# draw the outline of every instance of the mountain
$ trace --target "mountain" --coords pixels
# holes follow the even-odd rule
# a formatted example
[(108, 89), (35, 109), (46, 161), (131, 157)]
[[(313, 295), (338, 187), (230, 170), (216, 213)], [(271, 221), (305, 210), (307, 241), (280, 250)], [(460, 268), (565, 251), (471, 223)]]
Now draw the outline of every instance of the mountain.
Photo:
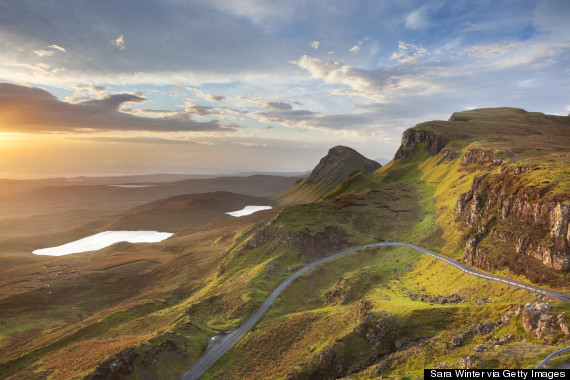
[(349, 174), (356, 174), (358, 170), (363, 173), (368, 174), (382, 167), (378, 162), (368, 159), (351, 148), (343, 146), (337, 146), (330, 149), (327, 155), (322, 158), (318, 164), (313, 170), (310, 175), (297, 183), (292, 187), (279, 195), (275, 198), (286, 204), (295, 203), (310, 202), (318, 199), (343, 182)]
[[(0, 378), (149, 378), (178, 379), (218, 337), (241, 327), (277, 286), (300, 268), (344, 249), (385, 241), (411, 243), (486, 272), (568, 293), (565, 262), (568, 258), (568, 209), (570, 202), (570, 165), (568, 153), (570, 118), (508, 108), (490, 108), (454, 113), (448, 121), (426, 121), (404, 132), (396, 157), (380, 169), (364, 172), (335, 170), (329, 159), (342, 166), (344, 159), (326, 156), (303, 183), (317, 201), (291, 205), (239, 218), (222, 217), (181, 232), (162, 242), (149, 244), (120, 243), (96, 252), (53, 258), (2, 252), (0, 284)], [(255, 327), (202, 376), (207, 379), (400, 378), (422, 378), (424, 368), (533, 368), (548, 354), (570, 344), (566, 302), (471, 275), (447, 263), (404, 246), (372, 247), (330, 260), (297, 278), (276, 300)], [(182, 210), (192, 211), (194, 198), (169, 199), (132, 210), (132, 223), (147, 210), (156, 210), (164, 220)], [(310, 188), (309, 178), (324, 186)]]

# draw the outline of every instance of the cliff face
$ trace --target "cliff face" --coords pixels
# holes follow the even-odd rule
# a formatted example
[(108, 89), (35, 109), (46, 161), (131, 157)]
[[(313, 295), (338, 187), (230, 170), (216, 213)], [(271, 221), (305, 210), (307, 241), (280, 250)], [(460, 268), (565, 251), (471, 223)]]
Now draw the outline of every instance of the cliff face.
[(408, 129), (403, 134), (401, 144), (394, 158), (397, 159), (406, 158), (415, 147), (421, 144), (425, 144), (425, 147), (432, 156), (437, 154), (448, 144), (448, 140), (437, 135), (429, 131), (418, 130), (414, 129)]
[[(570, 234), (569, 223), (570, 205), (568, 200), (548, 194), (548, 187), (540, 188), (525, 186), (520, 177), (533, 168), (529, 166), (503, 166), (494, 174), (484, 174), (474, 178), (472, 186), (468, 192), (461, 194), (457, 200), (455, 211), (458, 223), (467, 229), (467, 243), (463, 257), (466, 262), (487, 270), (502, 264), (506, 265), (515, 272), (529, 274), (521, 269), (521, 262), (516, 258), (522, 255), (533, 256), (545, 266), (566, 273), (570, 268)], [(503, 252), (503, 257), (493, 260), (489, 257), (494, 250)], [(499, 165), (496, 157), (488, 157), (487, 162), (493, 165)], [(474, 155), (466, 153), (461, 160), (467, 161)]]
[[(404, 132), (401, 145), (396, 154), (395, 159), (407, 158), (417, 146), (424, 146), (431, 156), (441, 157), (437, 164), (455, 162), (459, 180), (464, 177), (474, 175), (470, 189), (455, 198), (455, 223), (442, 225), (442, 229), (457, 229), (465, 244), (463, 259), (469, 264), (488, 271), (499, 270), (506, 267), (515, 273), (524, 275), (534, 282), (555, 284), (562, 277), (553, 275), (554, 271), (565, 273), (570, 271), (570, 198), (567, 192), (554, 191), (552, 166), (548, 162), (543, 165), (512, 162), (513, 154), (494, 142), (504, 140), (511, 144), (515, 143), (526, 149), (527, 143), (516, 140), (520, 134), (510, 131), (506, 132), (502, 122), (490, 128), (489, 115), (484, 124), (479, 125), (467, 118), (454, 114), (448, 123), (420, 125)], [(493, 141), (478, 137), (472, 140), (486, 142), (469, 145), (463, 152), (454, 150), (448, 139), (450, 131), (440, 127), (453, 124), (459, 125), (455, 129), (455, 138), (463, 139), (458, 133), (469, 135), (475, 127), (502, 136)], [(481, 118), (486, 115), (474, 115)]]

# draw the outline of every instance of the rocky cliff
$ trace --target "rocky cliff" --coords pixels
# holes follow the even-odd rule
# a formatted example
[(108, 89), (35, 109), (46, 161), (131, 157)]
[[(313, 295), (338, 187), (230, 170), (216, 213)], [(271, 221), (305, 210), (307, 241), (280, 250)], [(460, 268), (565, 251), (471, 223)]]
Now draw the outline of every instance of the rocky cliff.
[[(466, 262), (486, 270), (494, 269), (505, 264), (517, 273), (526, 274), (531, 280), (549, 282), (544, 272), (532, 274), (527, 269), (533, 266), (517, 259), (522, 255), (531, 256), (547, 267), (562, 272), (567, 272), (570, 268), (570, 237), (569, 220), (570, 200), (566, 197), (550, 194), (548, 186), (541, 187), (525, 186), (524, 178), (526, 173), (540, 168), (527, 165), (511, 165), (500, 167), (496, 173), (485, 173), (474, 178), (471, 189), (467, 192), (460, 195), (457, 201), (455, 211), (459, 224), (467, 228), (466, 247), (463, 258)], [(475, 155), (468, 150), (462, 158), (462, 162), (472, 162), (480, 165), (484, 155)], [(501, 159), (489, 155), (485, 161), (491, 165), (502, 165)], [(497, 252), (502, 252), (504, 256), (498, 257)]]
[[(465, 245), (463, 256), (465, 262), (488, 271), (498, 270), (507, 267), (515, 273), (524, 275), (534, 282), (559, 285), (563, 278), (552, 274), (570, 272), (570, 197), (567, 186), (560, 186), (568, 172), (565, 164), (559, 162), (562, 154), (546, 159), (545, 154), (565, 151), (558, 142), (569, 134), (567, 120), (519, 110), (500, 109), (475, 111), (454, 114), (448, 122), (427, 122), (405, 131), (395, 159), (408, 158), (413, 150), (420, 146), (424, 147), (431, 156), (441, 157), (435, 165), (452, 164), (457, 180), (464, 178), (473, 178), (469, 191), (454, 195), (455, 206), (454, 215), (447, 219), (448, 225), (441, 225), (443, 229), (457, 229)], [(534, 148), (530, 151), (527, 136), (536, 136)], [(457, 183), (443, 192), (452, 193)], [(514, 119), (520, 126), (518, 130), (511, 124)], [(558, 137), (545, 139), (545, 134)]]
[(429, 131), (419, 130), (411, 128), (407, 130), (403, 133), (401, 144), (394, 158), (397, 159), (406, 158), (413, 149), (420, 144), (424, 144), (429, 153), (433, 156), (439, 153), (447, 144), (448, 140)]

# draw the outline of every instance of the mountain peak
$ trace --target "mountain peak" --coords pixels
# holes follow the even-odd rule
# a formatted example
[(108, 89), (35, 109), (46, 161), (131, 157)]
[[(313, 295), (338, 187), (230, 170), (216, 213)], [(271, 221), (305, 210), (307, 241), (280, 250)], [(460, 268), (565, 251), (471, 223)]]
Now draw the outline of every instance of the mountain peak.
[(308, 177), (301, 181), (278, 197), (286, 203), (302, 201), (303, 202), (309, 202), (318, 199), (342, 183), (347, 176), (356, 170), (369, 174), (382, 167), (378, 162), (368, 159), (353, 149), (348, 147), (339, 145), (329, 149), (327, 155), (323, 157)]
[(378, 169), (382, 166), (375, 161), (368, 159), (353, 149), (345, 146), (338, 145), (330, 149), (327, 155), (322, 158), (319, 163), (312, 171), (306, 182), (308, 184), (320, 184), (328, 186), (333, 185), (338, 185), (349, 174), (355, 170), (359, 170), (368, 174)]

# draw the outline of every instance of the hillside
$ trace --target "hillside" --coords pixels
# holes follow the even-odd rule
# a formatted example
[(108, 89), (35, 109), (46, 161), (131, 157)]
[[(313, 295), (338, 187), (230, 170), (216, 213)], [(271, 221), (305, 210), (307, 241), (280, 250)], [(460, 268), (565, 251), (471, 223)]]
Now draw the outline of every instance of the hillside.
[(318, 164), (313, 170), (310, 175), (297, 183), (292, 187), (276, 197), (284, 204), (299, 203), (305, 203), (315, 201), (327, 193), (341, 183), (350, 174), (356, 174), (359, 172), (368, 174), (382, 167), (378, 162), (368, 159), (352, 149), (344, 146), (337, 146), (330, 149), (327, 155), (322, 158)]
[[(274, 196), (291, 187), (300, 177), (294, 177), (271, 175), (254, 175), (244, 177), (238, 176), (189, 179), (171, 182), (112, 182), (107, 184), (85, 185), (50, 186), (19, 191), (9, 194), (5, 194), (0, 197), (0, 219), (19, 218), (50, 213), (62, 213), (80, 209), (101, 212), (111, 211), (115, 212), (172, 196), (220, 191), (225, 191), (261, 197), (269, 197)], [(121, 186), (149, 186), (147, 187), (116, 187)]]
[(210, 193), (181, 195), (156, 201), (130, 209), (113, 218), (104, 228), (108, 230), (122, 230), (126, 229), (147, 230), (157, 230), (175, 232), (203, 225), (217, 218), (232, 218), (224, 213), (231, 211), (241, 210), (248, 205), (263, 205), (274, 206), (276, 202), (268, 198), (257, 197), (223, 191)]
[(396, 158), (404, 158), (419, 144), (425, 145), (432, 157), (422, 164), (426, 182), (434, 184), (438, 207), (438, 222), (446, 235), (446, 244), (443, 249), (449, 256), (460, 257), (470, 264), (489, 271), (508, 268), (513, 274), (525, 276), (533, 282), (561, 286), (565, 283), (565, 274), (570, 268), (570, 233), (568, 223), (570, 211), (570, 157), (568, 146), (570, 139), (570, 118), (529, 112), (519, 109), (500, 108), (475, 110), (453, 114), (449, 122), (431, 122), (421, 124), (405, 132)]
[[(567, 292), (564, 261), (568, 259), (568, 217), (570, 170), (568, 159), (569, 118), (527, 112), (519, 109), (499, 108), (454, 113), (450, 121), (428, 121), (406, 131), (395, 159), (375, 171), (331, 170), (335, 151), (323, 159), (309, 177), (283, 193), (300, 201), (310, 195), (319, 201), (294, 205), (238, 218), (222, 218), (180, 233), (159, 244), (136, 245), (120, 243), (99, 252), (56, 259), (39, 258), (5, 269), (0, 287), (0, 319), (2, 323), (0, 346), (0, 377), (17, 378), (38, 376), (60, 378), (153, 378), (176, 379), (195, 362), (214, 336), (242, 325), (275, 287), (299, 268), (342, 249), (383, 241), (400, 241), (414, 244), (491, 272)], [(202, 376), (206, 379), (278, 379), (337, 378), (366, 379), (382, 376), (397, 378), (422, 378), (424, 368), (531, 368), (557, 347), (570, 346), (569, 304), (469, 275), (431, 257), (401, 246), (371, 248), (332, 260), (299, 277), (279, 297), (256, 326)], [(150, 209), (170, 210), (157, 201)], [(146, 209), (133, 209), (133, 216)]]

